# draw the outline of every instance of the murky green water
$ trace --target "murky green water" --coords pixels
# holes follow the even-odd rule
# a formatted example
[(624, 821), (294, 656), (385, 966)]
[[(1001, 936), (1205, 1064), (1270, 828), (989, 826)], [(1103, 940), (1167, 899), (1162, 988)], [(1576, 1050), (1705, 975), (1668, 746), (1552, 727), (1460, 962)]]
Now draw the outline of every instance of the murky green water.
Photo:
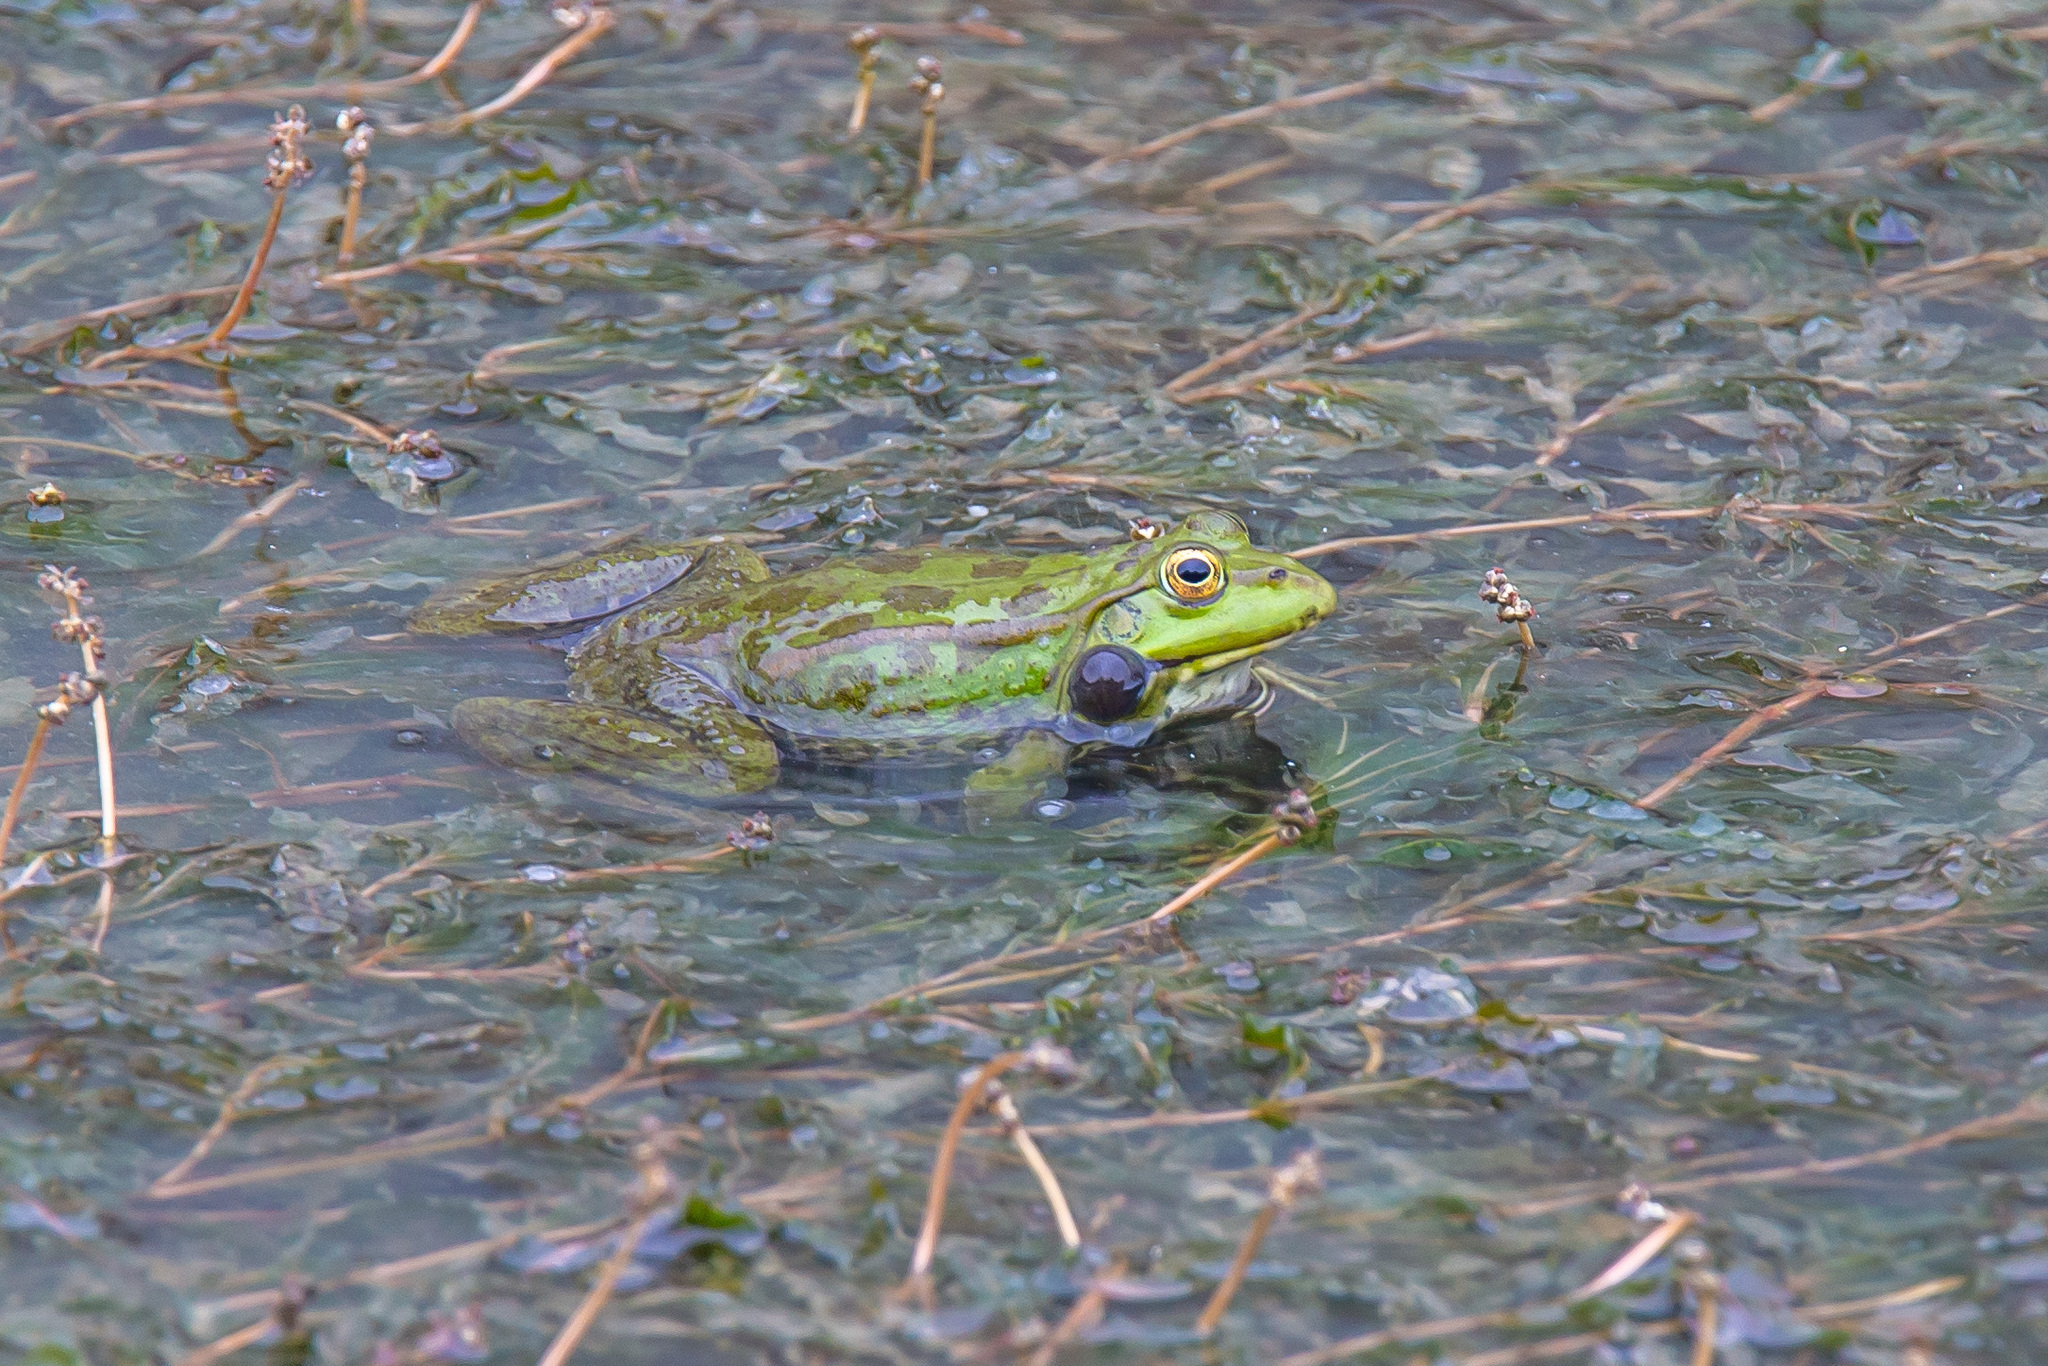
[[(91, 729), (77, 716), (52, 739), (5, 864), (13, 954), (0, 968), (0, 1358), (58, 1366), (170, 1361), (265, 1317), (285, 1276), (316, 1290), (274, 1361), (536, 1360), (585, 1296), (636, 1202), (633, 1146), (651, 1124), (677, 1185), (576, 1358), (594, 1362), (1026, 1361), (1097, 1278), (1059, 1360), (1268, 1362), (1381, 1329), (1520, 1308), (1374, 1360), (1684, 1362), (1700, 1274), (1721, 1276), (1719, 1362), (2008, 1363), (2048, 1357), (2048, 965), (2043, 962), (2048, 399), (2042, 399), (2046, 27), (2024, 2), (1002, 5), (989, 8), (637, 4), (521, 103), (464, 125), (568, 33), (542, 6), (491, 8), (442, 77), (402, 83), (457, 25), (459, 6), (370, 3), (367, 42), (341, 5), (14, 5), (0, 154), (0, 762), (14, 764), (77, 647), (49, 640), (41, 564), (78, 565), (106, 622), (123, 846), (101, 951)], [(779, 566), (897, 546), (1074, 547), (1208, 506), (1230, 510), (1340, 583), (1340, 614), (1276, 656), (1267, 710), (1073, 773), (1064, 805), (970, 836), (949, 793), (871, 773), (799, 774), (769, 799), (770, 850), (609, 874), (716, 852), (744, 812), (603, 800), (480, 765), (445, 727), (462, 697), (559, 688), (561, 660), (539, 645), (408, 637), (404, 619), (431, 589), (636, 531), (744, 534)], [(147, 356), (218, 319), (262, 229), (265, 122), (295, 97), (321, 131), (354, 95), (379, 123), (355, 264), (352, 288), (332, 283), (344, 174), (336, 135), (322, 133), (229, 366)], [(927, 1304), (900, 1292), (958, 1074), (1033, 1037), (1072, 1049), (1077, 1076), (1014, 1086), (1087, 1243), (1067, 1256), (1037, 1182), (990, 1120), (967, 1133)], [(1263, 807), (1306, 778), (1335, 815), (1193, 904), (1172, 936), (1111, 933), (929, 985), (934, 976), (1141, 918), (1264, 832)], [(1615, 1210), (1631, 1180), (1697, 1219), (1705, 1260), (1560, 1306), (1650, 1227)], [(1191, 1331), (1280, 1166), (1310, 1148), (1327, 1184), (1279, 1218), (1211, 1343)], [(1516, 690), (1516, 636), (1475, 595), (1495, 563), (1537, 604), (1539, 653)], [(944, 58), (936, 184), (917, 195), (913, 58)], [(850, 26), (886, 20), (872, 127), (849, 142)], [(394, 461), (375, 434), (432, 428), (447, 462)], [(60, 121), (96, 101), (252, 91)], [(1294, 315), (1264, 348), (1168, 383)], [(1247, 117), (1164, 146), (1146, 141), (1240, 109)]]

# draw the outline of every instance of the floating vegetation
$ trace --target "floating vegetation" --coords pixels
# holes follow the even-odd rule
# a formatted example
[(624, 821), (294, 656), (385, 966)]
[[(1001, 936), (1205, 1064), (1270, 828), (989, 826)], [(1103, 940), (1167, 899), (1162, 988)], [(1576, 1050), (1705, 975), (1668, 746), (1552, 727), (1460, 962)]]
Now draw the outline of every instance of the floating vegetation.
[[(2048, 621), (2048, 396), (2043, 393), (2048, 24), (2020, 0), (1833, 5), (1581, 0), (1279, 5), (379, 5), (32, 5), (11, 11), (10, 120), (0, 154), (0, 1235), (0, 1360), (41, 1365), (606, 1361), (1388, 1363), (1986, 1366), (2047, 1359), (2048, 759), (2039, 679)], [(743, 805), (692, 805), (562, 768), (499, 765), (452, 729), (458, 702), (563, 698), (585, 630), (673, 588), (707, 547), (773, 579), (845, 556), (891, 565), (908, 603), (923, 549), (957, 547), (1008, 583), (1039, 556), (1122, 555), (1223, 511), (1336, 585), (1335, 613), (1245, 665), (1243, 713), (1071, 760), (1001, 819), (970, 820), (963, 776), (1007, 755), (805, 755)]]

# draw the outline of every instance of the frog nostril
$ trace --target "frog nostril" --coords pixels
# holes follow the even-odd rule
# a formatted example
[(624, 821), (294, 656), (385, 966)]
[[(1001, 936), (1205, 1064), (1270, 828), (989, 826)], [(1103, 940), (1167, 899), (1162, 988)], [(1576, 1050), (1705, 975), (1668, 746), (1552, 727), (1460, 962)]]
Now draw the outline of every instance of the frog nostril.
[(1284, 582), (1290, 575), (1284, 567), (1275, 567), (1269, 571), (1268, 577), (1270, 582)]

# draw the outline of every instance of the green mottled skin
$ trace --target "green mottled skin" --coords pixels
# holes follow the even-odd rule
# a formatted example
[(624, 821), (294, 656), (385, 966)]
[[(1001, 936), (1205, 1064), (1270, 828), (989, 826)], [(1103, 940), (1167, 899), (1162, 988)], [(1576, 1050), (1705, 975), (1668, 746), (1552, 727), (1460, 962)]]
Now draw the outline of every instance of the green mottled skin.
[[(1287, 556), (1254, 550), (1235, 518), (1202, 513), (1162, 537), (1089, 553), (1013, 554), (987, 550), (920, 549), (868, 553), (775, 578), (752, 550), (728, 541), (633, 548), (492, 587), (420, 613), (417, 628), (453, 634), (491, 628), (517, 593), (553, 590), (595, 565), (609, 573), (633, 559), (688, 571), (599, 628), (570, 654), (572, 704), (476, 699), (457, 708), (457, 728), (486, 754), (525, 766), (569, 767), (709, 796), (764, 786), (775, 777), (774, 746), (840, 756), (956, 753), (1030, 732), (1047, 732), (1068, 744), (1138, 744), (1165, 720), (1236, 705), (1246, 688), (1243, 661), (1316, 622), (1334, 607), (1334, 592), (1322, 578)], [(1118, 644), (1162, 666), (1136, 711), (1111, 727), (1073, 713), (1066, 686), (1080, 656), (1099, 644)], [(1161, 557), (1188, 543), (1206, 546), (1224, 557), (1229, 585), (1213, 603), (1191, 607), (1171, 597), (1157, 581)], [(557, 615), (571, 621), (587, 610), (570, 604)]]

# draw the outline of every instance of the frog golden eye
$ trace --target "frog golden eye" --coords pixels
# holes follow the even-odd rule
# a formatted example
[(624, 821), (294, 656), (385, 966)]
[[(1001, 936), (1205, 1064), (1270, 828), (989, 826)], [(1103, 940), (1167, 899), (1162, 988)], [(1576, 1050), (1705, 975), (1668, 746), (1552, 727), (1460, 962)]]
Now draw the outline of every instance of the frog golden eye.
[(1183, 604), (1194, 605), (1205, 604), (1220, 595), (1225, 583), (1225, 568), (1221, 557), (1213, 550), (1200, 546), (1186, 546), (1168, 553), (1161, 566), (1160, 577), (1162, 586), (1169, 595)]

